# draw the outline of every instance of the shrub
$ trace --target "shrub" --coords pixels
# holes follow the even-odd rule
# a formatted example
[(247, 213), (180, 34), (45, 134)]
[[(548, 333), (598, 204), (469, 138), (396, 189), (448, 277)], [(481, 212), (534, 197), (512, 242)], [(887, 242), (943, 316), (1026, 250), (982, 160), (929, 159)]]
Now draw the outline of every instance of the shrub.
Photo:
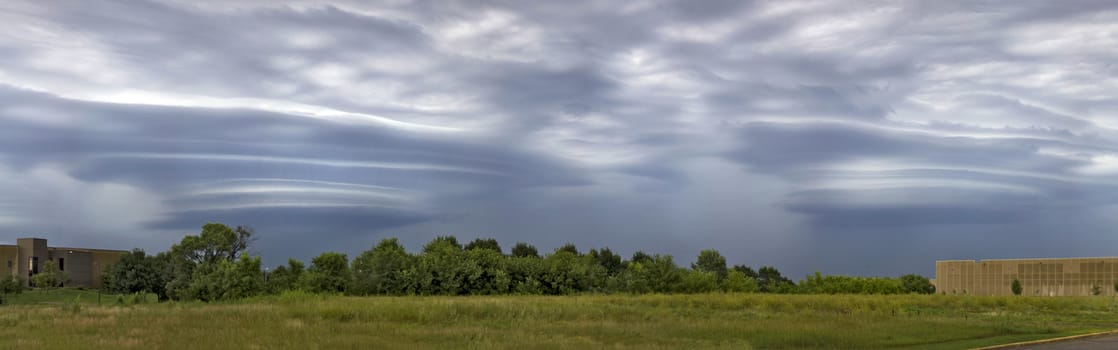
[(732, 270), (728, 272), (727, 277), (723, 283), (722, 290), (728, 292), (745, 292), (752, 293), (758, 291), (758, 287), (757, 280), (751, 277), (746, 276), (742, 271), (736, 270)]
[(67, 273), (59, 269), (57, 265), (52, 261), (47, 261), (44, 265), (42, 271), (31, 277), (32, 283), (38, 288), (43, 288), (50, 289), (62, 287), (70, 281)]
[(718, 290), (718, 277), (716, 272), (706, 271), (698, 271), (692, 270), (684, 273), (676, 291), (684, 293), (708, 293)]
[(903, 276), (900, 278), (904, 293), (927, 294), (935, 294), (935, 286), (931, 283), (929, 279), (920, 275), (913, 274), (909, 274)]
[(350, 286), (352, 279), (346, 255), (341, 253), (330, 252), (320, 254), (320, 255), (312, 259), (311, 266), (303, 275), (302, 284), (308, 291), (316, 292), (339, 293), (344, 292)]
[(19, 294), (23, 292), (25, 287), (24, 286), (25, 282), (24, 279), (18, 276), (10, 276), (0, 279), (0, 294)]

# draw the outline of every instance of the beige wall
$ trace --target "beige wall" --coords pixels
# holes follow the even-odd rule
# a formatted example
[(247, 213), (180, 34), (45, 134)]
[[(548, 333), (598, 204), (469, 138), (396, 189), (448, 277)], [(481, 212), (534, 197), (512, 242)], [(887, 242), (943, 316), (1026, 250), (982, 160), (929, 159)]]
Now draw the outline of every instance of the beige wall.
[(91, 288), (100, 288), (102, 283), (102, 274), (113, 264), (120, 260), (121, 257), (126, 253), (125, 251), (105, 250), (90, 250), (91, 254), (91, 277), (92, 279)]
[(5, 278), (16, 274), (18, 270), (19, 251), (18, 246), (12, 245), (0, 245), (0, 278)]
[(93, 280), (92, 286), (95, 288), (101, 288), (101, 275), (105, 273), (105, 269), (119, 261), (124, 254), (123, 250), (91, 250), (93, 259), (93, 266), (91, 269)]
[(102, 283), (102, 275), (107, 268), (119, 260), (125, 251), (91, 249), (73, 248), (63, 248), (50, 248), (51, 260), (57, 263), (59, 258), (65, 259), (65, 269), (71, 280), (69, 285), (75, 287), (100, 288)]
[(49, 248), (50, 260), (57, 264), (61, 263), (64, 272), (66, 272), (71, 281), (66, 286), (85, 287), (93, 287), (92, 278), (91, 253), (89, 251), (66, 248)]
[[(48, 247), (46, 239), (28, 238), (19, 238), (16, 246), (6, 245), (0, 245), (0, 277), (6, 277), (13, 273), (26, 279), (28, 277), (29, 257), (37, 256), (40, 272), (46, 262), (52, 261), (56, 264), (61, 263), (63, 269), (68, 275), (70, 279), (68, 286), (91, 288), (101, 288), (101, 276), (108, 267), (119, 260), (127, 251), (76, 248), (54, 247)], [(10, 259), (13, 265), (11, 269), (7, 268), (7, 263)]]
[(1059, 296), (1081, 295), (1086, 296), (1093, 295), (1093, 288), (1098, 287), (1102, 295), (1115, 295), (1114, 285), (1118, 278), (1118, 258), (1067, 258), (1065, 259), (1013, 259), (976, 261), (966, 260), (937, 261), (935, 281), (937, 292), (947, 294), (998, 295), (1012, 295), (1011, 283), (1015, 278), (1022, 283), (1022, 295)]
[(41, 271), (45, 263), (49, 258), (47, 248), (47, 242), (45, 239), (31, 238), (20, 238), (16, 240), (19, 247), (19, 258), (17, 264), (18, 269), (17, 272), (25, 279), (25, 283), (29, 285), (30, 281), (28, 272), (31, 268), (31, 262), (32, 258), (37, 258), (37, 269)]

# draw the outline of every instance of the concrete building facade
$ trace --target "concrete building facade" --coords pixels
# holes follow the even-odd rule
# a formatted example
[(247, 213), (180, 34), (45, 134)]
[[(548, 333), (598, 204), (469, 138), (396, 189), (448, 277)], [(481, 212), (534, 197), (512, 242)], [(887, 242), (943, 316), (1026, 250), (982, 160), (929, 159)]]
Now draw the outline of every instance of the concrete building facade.
[(1065, 296), (1116, 295), (1115, 284), (1118, 280), (1118, 257), (1104, 257), (1100, 258), (1053, 258), (1031, 259), (952, 260), (936, 261), (936, 275), (934, 281), (937, 293), (950, 294), (993, 295), (1013, 295), (1012, 288), (1013, 280), (1018, 280), (1022, 286), (1022, 295), (1051, 296)]
[(61, 270), (66, 272), (70, 280), (67, 286), (91, 288), (101, 288), (101, 276), (106, 269), (121, 258), (127, 251), (84, 248), (54, 247), (48, 247), (46, 239), (36, 238), (19, 238), (16, 245), (0, 245), (0, 278), (12, 276), (18, 276), (23, 277), (26, 283), (30, 284), (30, 277), (40, 272), (47, 261), (53, 261)]

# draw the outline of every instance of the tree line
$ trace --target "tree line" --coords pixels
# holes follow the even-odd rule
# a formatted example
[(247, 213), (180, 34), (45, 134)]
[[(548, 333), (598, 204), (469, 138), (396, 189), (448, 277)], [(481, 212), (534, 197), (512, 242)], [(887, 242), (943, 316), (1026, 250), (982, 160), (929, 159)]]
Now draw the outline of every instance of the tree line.
[(927, 278), (913, 274), (898, 278), (872, 278), (814, 275), (796, 283), (782, 275), (775, 267), (764, 266), (756, 270), (744, 265), (728, 266), (725, 257), (713, 249), (700, 251), (696, 262), (687, 267), (678, 266), (672, 256), (637, 252), (627, 259), (606, 248), (581, 251), (572, 243), (543, 255), (532, 245), (520, 241), (507, 254), (496, 240), (480, 238), (462, 245), (454, 236), (439, 236), (425, 244), (419, 253), (408, 252), (396, 238), (385, 239), (350, 261), (345, 253), (325, 252), (311, 259), (309, 266), (295, 259), (270, 271), (261, 270), (261, 257), (249, 254), (247, 249), (255, 234), (247, 227), (231, 227), (211, 222), (197, 235), (189, 235), (166, 251), (151, 256), (139, 249), (127, 253), (103, 274), (103, 286), (111, 293), (157, 293), (161, 299), (216, 301), (297, 290), (315, 293), (342, 293), (350, 295), (487, 295), (512, 294), (565, 295), (583, 293), (697, 293), (720, 292), (803, 293), (860, 293), (871, 294), (934, 293)]

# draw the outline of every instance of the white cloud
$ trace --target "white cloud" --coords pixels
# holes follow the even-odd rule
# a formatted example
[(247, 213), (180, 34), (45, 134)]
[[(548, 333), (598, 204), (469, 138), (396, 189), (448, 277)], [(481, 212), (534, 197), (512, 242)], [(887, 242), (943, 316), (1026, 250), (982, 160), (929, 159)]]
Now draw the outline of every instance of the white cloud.
[[(381, 214), (397, 224), (447, 217), (444, 228), (460, 223), (482, 232), (526, 229), (520, 217), (501, 217), (509, 207), (533, 217), (581, 215), (603, 223), (568, 226), (621, 231), (655, 229), (657, 238), (672, 242), (689, 239), (663, 230), (697, 227), (694, 239), (731, 247), (759, 236), (734, 240), (747, 219), (773, 221), (760, 236), (793, 235), (768, 241), (790, 250), (827, 229), (802, 225), (797, 218), (875, 217), (866, 207), (908, 208), (913, 232), (928, 231), (919, 205), (969, 207), (972, 192), (984, 203), (1020, 211), (1110, 206), (1118, 172), (1118, 113), (1115, 7), (1091, 8), (1045, 4), (768, 2), (745, 4), (634, 2), (619, 6), (594, 2), (534, 3), (320, 2), (166, 1), (131, 4), (104, 2), (78, 9), (45, 2), (0, 4), (0, 85), (45, 93), (0, 92), (10, 99), (0, 110), (0, 226), (55, 225), (61, 230), (143, 232), (143, 219), (211, 209), (399, 207), (408, 213)], [(649, 213), (672, 213), (653, 224), (637, 224)], [(754, 182), (776, 186), (776, 191), (751, 191)], [(1039, 197), (1036, 208), (1012, 201)], [(349, 235), (365, 235), (367, 230), (349, 226)], [(708, 198), (724, 207), (701, 207)], [(640, 236), (638, 232), (617, 232), (616, 237)], [(994, 221), (1034, 216), (1003, 215)], [(351, 209), (349, 219), (368, 214)]]

